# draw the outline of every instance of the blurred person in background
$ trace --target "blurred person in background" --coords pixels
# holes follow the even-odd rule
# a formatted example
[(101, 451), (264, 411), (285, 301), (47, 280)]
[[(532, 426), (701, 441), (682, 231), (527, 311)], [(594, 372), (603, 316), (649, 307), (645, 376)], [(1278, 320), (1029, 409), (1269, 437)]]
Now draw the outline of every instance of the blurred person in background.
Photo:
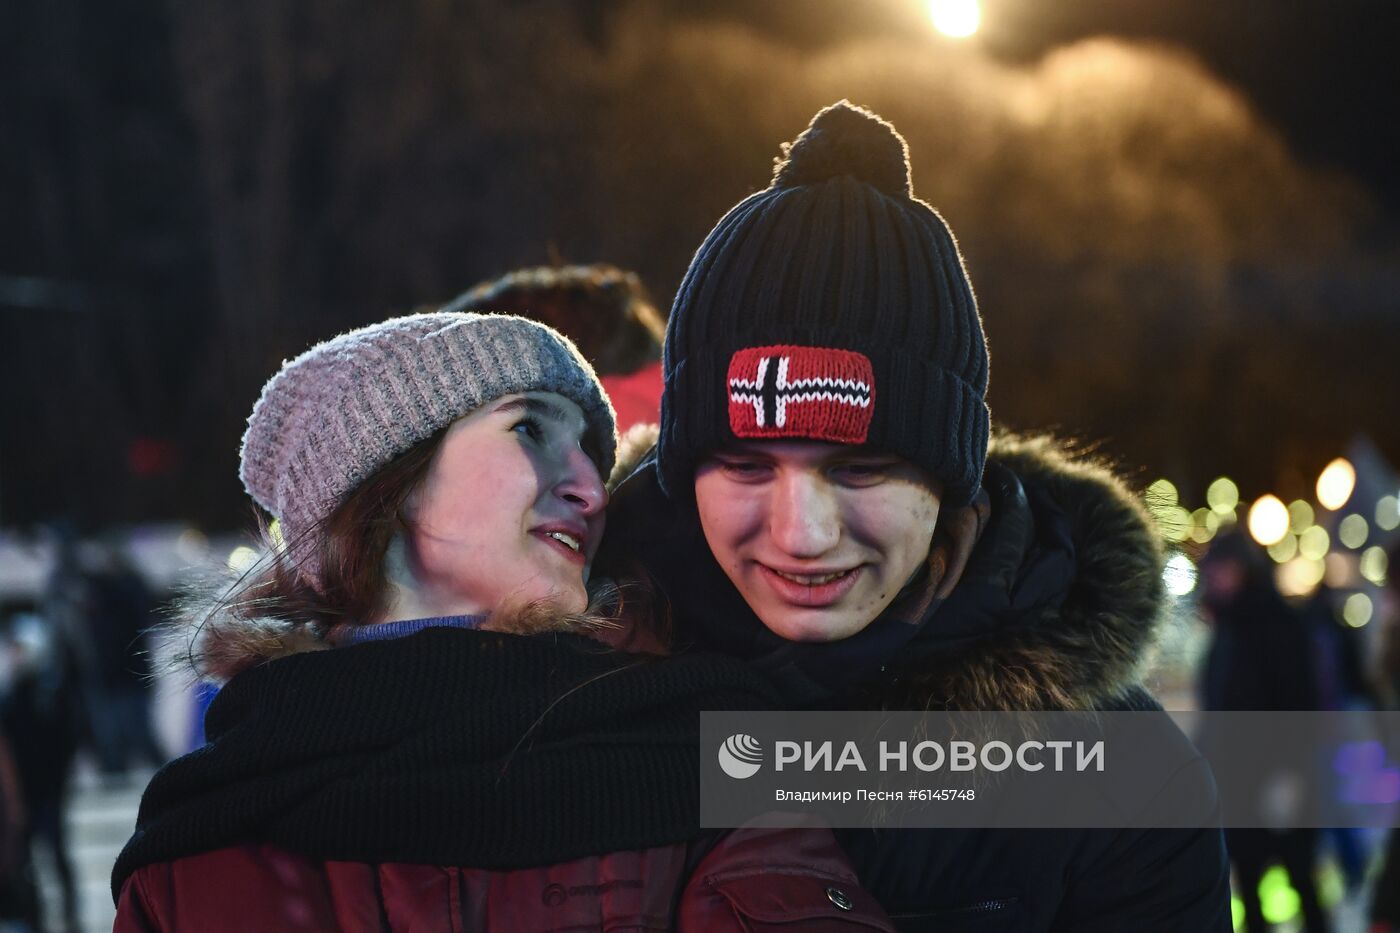
[(526, 267), (477, 285), (448, 304), (443, 310), (467, 312), (514, 314), (544, 323), (569, 337), (595, 369), (617, 413), (619, 430), (624, 433), (635, 424), (654, 424), (658, 419), (662, 387), (661, 350), (666, 323), (637, 275), (608, 264)]
[(79, 546), (80, 573), (77, 582), (79, 613), (90, 656), (89, 713), (101, 773), (110, 780), (125, 777), (134, 764), (157, 768), (167, 760), (154, 735), (151, 719), (152, 668), (148, 634), (158, 620), (156, 595), (117, 543), (93, 539)]
[[(843, 101), (822, 111), (780, 157), (769, 186), (734, 205), (697, 249), (669, 316), (659, 443), (616, 493), (609, 547), (642, 562), (670, 598), (680, 641), (743, 658), (781, 683), (789, 703), (799, 708), (962, 711), (1162, 710), (1141, 684), (1140, 670), (1162, 614), (1162, 545), (1142, 507), (1116, 476), (1044, 439), (992, 438), (986, 401), (989, 363), (978, 306), (957, 245), (943, 218), (913, 194), (905, 139), (877, 115)], [(893, 827), (838, 832), (862, 880), (903, 930), (1176, 931), (1223, 933), (1230, 928), (1228, 874), (1219, 829), (924, 830)], [(1188, 787), (1215, 802), (1209, 771), (1195, 750), (1191, 763), (1160, 784), (1160, 800)]]
[[(18, 787), (27, 816), (25, 871), (32, 872), (34, 846), (45, 847), (56, 869), (61, 897), (62, 921), (70, 931), (78, 931), (78, 889), (66, 832), (66, 814), (72, 767), (77, 750), (81, 702), (72, 672), (71, 656), (60, 631), (48, 618), (33, 611), (9, 613), (0, 646), (7, 658), (0, 722), (13, 754)], [(21, 883), (20, 892), (34, 891), (35, 883), (32, 877)]]
[[(1392, 711), (1400, 711), (1400, 544), (1395, 544), (1388, 552), (1389, 571), (1386, 585), (1381, 594), (1379, 662), (1377, 666), (1377, 680), (1383, 707)], [(1376, 881), (1370, 913), (1372, 924), (1370, 933), (1393, 933), (1400, 930), (1400, 831), (1392, 827), (1389, 833), (1384, 855)]]
[[(14, 761), (4, 734), (0, 730), (0, 929), (10, 933), (27, 933), (39, 929), (41, 922), (38, 895), (28, 861), (24, 802)], [(7, 660), (0, 656), (0, 696), (7, 688), (9, 673)]]
[[(1323, 582), (1299, 609), (1311, 640), (1312, 662), (1316, 677), (1318, 710), (1374, 710), (1380, 708), (1381, 702), (1377, 685), (1367, 671), (1365, 637), (1363, 630), (1345, 624), (1340, 614), (1341, 600), (1336, 590)], [(1320, 830), (1322, 842), (1330, 845), (1342, 875), (1348, 895), (1359, 893), (1364, 886), (1370, 853), (1365, 833), (1359, 827), (1334, 827)], [(1341, 787), (1334, 781), (1331, 788), (1340, 793)]]
[(265, 387), (244, 434), (240, 474), (247, 492), (276, 520), (268, 557), (208, 606), (190, 605), (183, 621), (189, 662), (198, 673), (228, 680), (208, 711), (208, 744), (162, 769), (144, 794), (136, 830), (112, 872), (118, 931), (365, 929), (445, 930), (744, 929), (755, 900), (812, 930), (888, 929), (872, 899), (862, 892), (829, 833), (778, 830), (700, 838), (698, 823), (698, 712), (764, 708), (771, 691), (762, 679), (732, 658), (625, 653), (651, 621), (627, 614), (626, 590), (591, 578), (616, 445), (614, 415), (591, 369), (566, 339), (538, 323), (512, 316), (441, 312), (394, 319), (337, 336), (285, 364)]
[[(1200, 563), (1202, 605), (1214, 630), (1199, 684), (1202, 709), (1213, 711), (1302, 711), (1319, 709), (1321, 680), (1312, 632), (1306, 620), (1286, 602), (1274, 584), (1271, 561), (1240, 529), (1218, 536)], [(1238, 878), (1239, 894), (1245, 906), (1245, 928), (1251, 933), (1262, 933), (1272, 926), (1263, 917), (1258, 886), (1270, 862), (1281, 861), (1298, 896), (1307, 933), (1324, 933), (1331, 928), (1319, 900), (1316, 881), (1317, 829), (1303, 828), (1284, 830), (1232, 828), (1226, 830), (1226, 847)], [(1259, 761), (1257, 786), (1265, 787), (1274, 776), (1267, 761)], [(1246, 802), (1225, 800), (1226, 807), (1242, 808)]]

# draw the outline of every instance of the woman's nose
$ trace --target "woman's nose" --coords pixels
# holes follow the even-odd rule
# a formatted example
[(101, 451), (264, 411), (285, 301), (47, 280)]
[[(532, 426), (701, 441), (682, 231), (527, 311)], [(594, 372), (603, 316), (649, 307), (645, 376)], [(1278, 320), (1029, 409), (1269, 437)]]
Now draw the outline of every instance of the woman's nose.
[(561, 498), (579, 507), (583, 515), (587, 517), (600, 513), (606, 506), (608, 497), (604, 483), (596, 464), (581, 448), (576, 447), (568, 451), (555, 492)]

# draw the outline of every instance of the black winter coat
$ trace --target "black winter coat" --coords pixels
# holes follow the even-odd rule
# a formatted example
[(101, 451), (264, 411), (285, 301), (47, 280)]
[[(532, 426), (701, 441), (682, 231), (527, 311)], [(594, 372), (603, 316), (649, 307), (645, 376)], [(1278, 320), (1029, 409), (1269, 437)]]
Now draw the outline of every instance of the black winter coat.
[[(822, 645), (786, 643), (762, 627), (707, 550), (692, 502), (671, 502), (659, 491), (650, 454), (613, 495), (605, 562), (638, 561), (670, 599), (677, 640), (748, 658), (787, 688), (794, 706), (855, 709), (1070, 710), (1161, 709), (1140, 684), (1140, 670), (1155, 634), (1163, 601), (1160, 546), (1142, 509), (1117, 479), (1100, 466), (1073, 460), (1048, 441), (994, 437), (984, 485), (990, 498), (990, 518), (963, 577), (946, 603), (930, 608), (919, 626), (874, 624), (849, 640)], [(1219, 829), (1183, 830), (846, 830), (838, 833), (867, 889), (882, 903), (901, 931), (1027, 931), (1225, 933), (1231, 929), (1227, 860)], [(1214, 794), (1209, 769), (1200, 760), (1175, 779)]]

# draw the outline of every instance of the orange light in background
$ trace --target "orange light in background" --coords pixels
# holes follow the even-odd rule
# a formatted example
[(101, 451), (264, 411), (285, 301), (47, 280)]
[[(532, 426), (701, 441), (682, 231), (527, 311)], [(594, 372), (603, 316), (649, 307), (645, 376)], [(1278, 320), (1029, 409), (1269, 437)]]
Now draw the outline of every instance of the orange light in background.
[(1324, 562), (1309, 560), (1301, 555), (1276, 568), (1276, 582), (1280, 590), (1285, 596), (1302, 597), (1311, 594), (1322, 580), (1325, 573)]
[(966, 38), (976, 33), (981, 21), (981, 10), (979, 0), (929, 0), (928, 9), (931, 20), (939, 32), (951, 38)]
[(1289, 530), (1290, 518), (1288, 510), (1281, 500), (1271, 494), (1266, 494), (1254, 502), (1248, 513), (1248, 527), (1251, 535), (1259, 545), (1267, 547), (1281, 541)]
[(1355, 488), (1356, 475), (1353, 465), (1344, 458), (1337, 458), (1327, 465), (1319, 476), (1316, 489), (1318, 501), (1324, 507), (1334, 511), (1343, 507), (1350, 498)]

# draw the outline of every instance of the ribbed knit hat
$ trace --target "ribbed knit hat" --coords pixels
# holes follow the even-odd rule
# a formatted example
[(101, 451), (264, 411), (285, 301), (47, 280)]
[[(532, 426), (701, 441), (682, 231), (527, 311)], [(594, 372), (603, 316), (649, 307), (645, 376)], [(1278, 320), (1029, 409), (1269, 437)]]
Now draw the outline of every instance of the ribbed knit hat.
[(566, 338), (546, 326), (516, 316), (441, 312), (400, 317), (348, 332), (317, 345), (287, 363), (266, 383), (249, 419), (241, 450), (240, 477), (251, 498), (277, 518), (294, 563), (309, 582), (319, 587), (316, 535), (311, 534), (356, 487), (400, 454), (488, 402), (506, 395), (531, 391), (555, 392), (577, 403), (587, 419), (589, 440), (603, 478), (611, 471), (616, 449), (615, 415), (591, 367)]
[(871, 446), (903, 456), (927, 470), (944, 485), (943, 502), (955, 506), (968, 503), (979, 488), (988, 443), (989, 415), (985, 401), (989, 361), (973, 291), (953, 236), (940, 215), (912, 194), (907, 146), (894, 127), (869, 111), (842, 101), (818, 113), (778, 163), (771, 186), (744, 199), (728, 212), (701, 244), (678, 291), (668, 325), (658, 462), (663, 486), (671, 496), (687, 494), (700, 458), (736, 439), (805, 438)]

